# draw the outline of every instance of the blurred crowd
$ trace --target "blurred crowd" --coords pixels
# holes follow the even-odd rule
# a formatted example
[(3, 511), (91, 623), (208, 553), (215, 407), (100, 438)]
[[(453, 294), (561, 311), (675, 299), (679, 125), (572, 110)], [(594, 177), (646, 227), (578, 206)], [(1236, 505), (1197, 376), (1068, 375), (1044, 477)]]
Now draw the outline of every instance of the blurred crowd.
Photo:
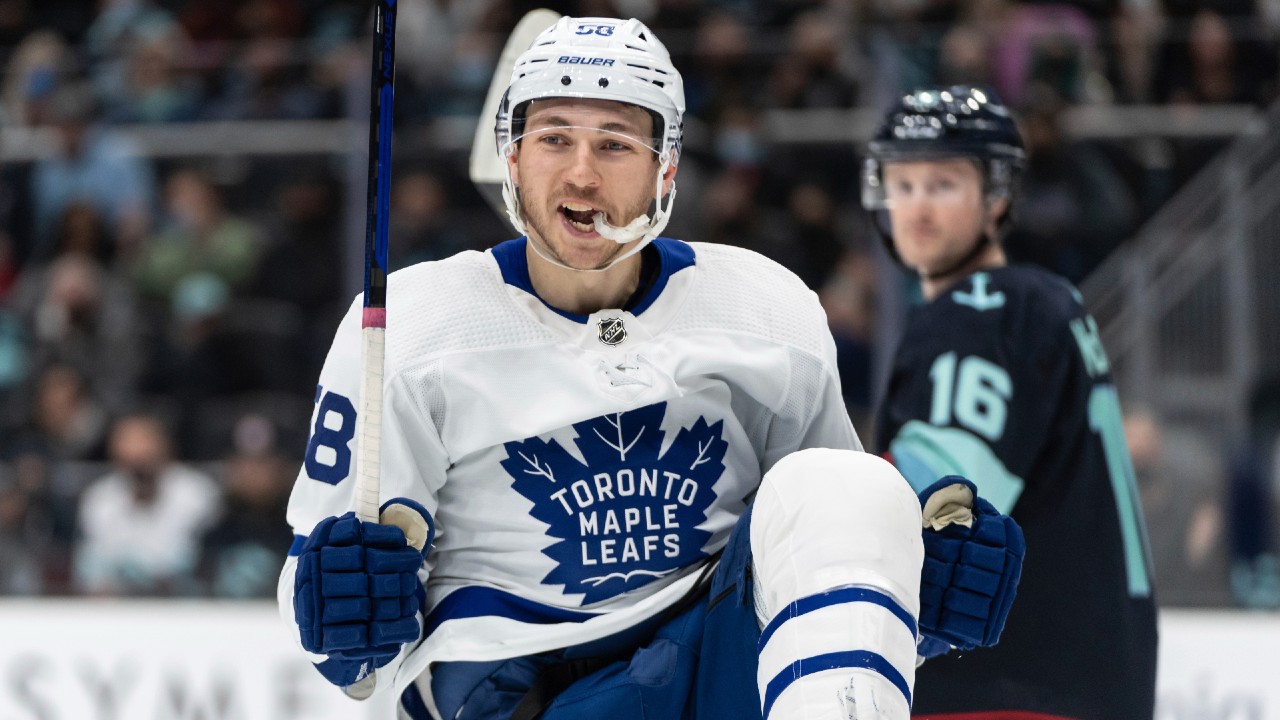
[[(218, 121), (359, 119), (367, 100), (369, 2), (355, 0), (0, 0), (0, 128), (52, 130), (53, 148), (0, 166), (0, 595), (35, 594), (268, 596), (290, 538), (282, 513), (311, 422), (314, 382), (338, 318), (349, 302), (347, 158), (320, 154), (225, 157), (144, 153), (127, 130), (141, 126)], [(526, 10), (543, 5), (571, 15), (639, 16), (662, 37), (684, 75), (689, 111), (677, 209), (667, 235), (746, 246), (784, 263), (820, 294), (836, 338), (846, 402), (862, 435), (870, 432), (880, 303), (884, 303), (886, 259), (857, 201), (860, 157), (853, 141), (778, 143), (767, 121), (793, 111), (880, 107), (921, 82), (977, 82), (995, 89), (1018, 113), (1030, 154), (1021, 203), (1007, 246), (1012, 257), (1081, 280), (1229, 141), (1229, 137), (1079, 136), (1063, 126), (1068, 108), (1093, 105), (1268, 106), (1276, 98), (1280, 3), (1264, 0), (1087, 0), (1048, 2), (1001, 0), (592, 0), (399, 0), (395, 157), (390, 260), (397, 267), (489, 246), (513, 234), (466, 181), (466, 149), (434, 147), (429, 129), (458, 118), (475, 122), (506, 32)], [(1154, 414), (1135, 408), (1127, 426), (1143, 495), (1166, 602), (1280, 607), (1280, 575), (1270, 528), (1279, 460), (1273, 429), (1261, 430), (1234, 455), (1186, 441)], [(1266, 511), (1254, 531), (1240, 531), (1256, 508)]]

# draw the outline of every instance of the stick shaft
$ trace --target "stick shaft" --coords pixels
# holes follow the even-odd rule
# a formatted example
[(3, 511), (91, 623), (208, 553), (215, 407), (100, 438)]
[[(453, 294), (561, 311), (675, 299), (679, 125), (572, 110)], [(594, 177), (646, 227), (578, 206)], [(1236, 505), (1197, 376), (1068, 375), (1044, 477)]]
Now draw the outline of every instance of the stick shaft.
[(357, 422), (357, 440), (355, 509), (359, 519), (376, 521), (378, 516), (380, 487), (380, 464), (386, 311), (386, 298), (392, 131), (394, 100), (396, 0), (376, 0), (373, 35), (365, 259), (364, 308), (362, 316), (362, 369), (361, 406)]

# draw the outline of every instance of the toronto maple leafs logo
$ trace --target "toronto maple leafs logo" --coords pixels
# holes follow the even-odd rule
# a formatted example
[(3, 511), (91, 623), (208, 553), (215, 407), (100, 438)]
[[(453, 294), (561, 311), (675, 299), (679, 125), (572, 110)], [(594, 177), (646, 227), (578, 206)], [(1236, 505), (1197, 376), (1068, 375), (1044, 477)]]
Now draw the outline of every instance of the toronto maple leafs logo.
[(723, 472), (727, 444), (723, 439), (723, 420), (708, 425), (704, 417), (681, 429), (665, 453), (661, 453), (665, 434), (661, 429), (666, 410), (665, 401), (629, 412), (607, 415), (575, 424), (575, 445), (585, 462), (578, 460), (555, 440), (530, 439), (506, 443), (507, 458), (500, 464), (513, 479), (513, 488), (535, 504), (531, 514), (548, 525), (547, 535), (558, 540), (542, 551), (558, 564), (541, 582), (563, 586), (566, 594), (582, 593), (585, 606), (644, 585), (705, 557), (704, 547), (711, 534), (698, 528), (715, 496), (713, 486)]

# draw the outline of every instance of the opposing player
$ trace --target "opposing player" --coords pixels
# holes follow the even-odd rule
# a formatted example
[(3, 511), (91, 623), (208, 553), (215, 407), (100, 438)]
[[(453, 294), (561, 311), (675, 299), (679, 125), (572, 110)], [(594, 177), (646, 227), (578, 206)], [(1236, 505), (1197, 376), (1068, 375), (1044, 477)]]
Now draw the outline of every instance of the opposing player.
[[(396, 692), (402, 718), (840, 718), (907, 718), (920, 636), (938, 631), (988, 642), (1000, 632), (1020, 563), (1018, 528), (975, 496), (968, 481), (950, 479), (921, 501), (891, 464), (862, 451), (840, 400), (832, 340), (814, 295), (783, 268), (749, 251), (659, 238), (672, 206), (684, 107), (681, 79), (661, 42), (638, 20), (561, 19), (519, 57), (497, 119), (497, 143), (507, 163), (506, 205), (521, 236), (482, 253), (470, 252), (396, 272), (389, 280), (382, 489), (389, 499), (380, 523), (361, 523), (351, 515), (351, 463), (359, 381), (358, 302), (343, 320), (319, 380), (314, 429), (287, 514), (298, 538), (280, 581), (280, 606), (322, 674), (354, 697)], [(945, 596), (948, 579), (921, 577), (925, 535), (969, 546), (962, 574), (983, 578), (982, 604), (920, 627), (921, 596)]]
[(1009, 221), (1023, 159), (1021, 138), (1004, 106), (976, 87), (927, 88), (908, 95), (889, 113), (867, 150), (863, 204), (875, 212), (891, 253), (920, 279), (925, 302), (910, 314), (878, 420), (878, 438), (903, 475), (919, 489), (952, 472), (974, 478), (984, 498), (1014, 517), (1025, 530), (1027, 557), (1016, 603), (999, 646), (932, 659), (918, 670), (917, 716), (975, 718), (967, 712), (1016, 711), (1009, 718), (1151, 719), (1156, 655), (1155, 610), (1145, 531), (1114, 388), (1096, 323), (1083, 309), (1080, 294), (1063, 279), (1031, 267), (1008, 266), (998, 238)]

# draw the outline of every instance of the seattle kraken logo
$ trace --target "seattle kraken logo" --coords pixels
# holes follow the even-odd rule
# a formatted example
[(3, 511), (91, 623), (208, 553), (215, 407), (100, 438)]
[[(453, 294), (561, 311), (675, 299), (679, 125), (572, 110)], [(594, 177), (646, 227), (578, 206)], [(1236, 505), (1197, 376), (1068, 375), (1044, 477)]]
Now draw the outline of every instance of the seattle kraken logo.
[(703, 417), (679, 431), (665, 454), (661, 452), (666, 434), (661, 430), (667, 403), (659, 403), (629, 412), (608, 415), (575, 424), (576, 446), (585, 462), (579, 461), (557, 442), (535, 438), (505, 444), (507, 458), (500, 464), (513, 479), (513, 488), (535, 504), (531, 515), (548, 525), (547, 534), (558, 541), (541, 551), (559, 565), (541, 581), (547, 585), (563, 585), (565, 594), (584, 594), (583, 605), (589, 605), (642, 586), (706, 556), (703, 548), (711, 534), (697, 528), (716, 496), (712, 488), (722, 474), (727, 443), (722, 439), (723, 420), (709, 425)]
[(954, 302), (972, 307), (980, 312), (987, 310), (1002, 308), (1006, 302), (1006, 297), (1004, 293), (999, 291), (993, 293), (989, 292), (990, 276), (982, 271), (973, 275), (971, 279), (972, 288), (971, 292), (956, 291), (951, 294)]

